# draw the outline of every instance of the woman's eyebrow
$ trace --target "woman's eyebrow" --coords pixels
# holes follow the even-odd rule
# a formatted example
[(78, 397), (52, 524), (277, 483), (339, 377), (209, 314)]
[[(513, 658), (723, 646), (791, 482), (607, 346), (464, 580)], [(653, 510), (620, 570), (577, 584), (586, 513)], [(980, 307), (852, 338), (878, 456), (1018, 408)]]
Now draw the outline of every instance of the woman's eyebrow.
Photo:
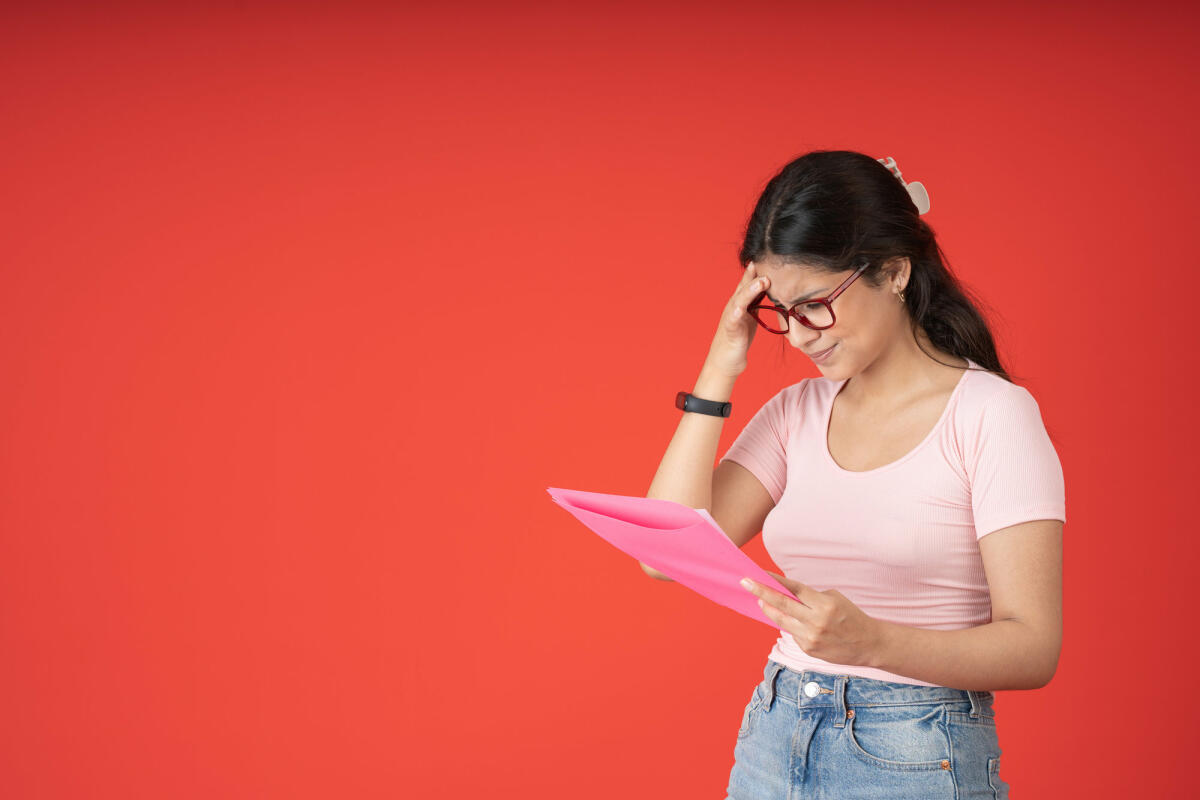
[[(804, 295), (795, 299), (790, 303), (786, 304), (788, 306), (794, 305), (812, 297), (820, 295), (828, 290), (823, 289), (819, 289)], [(770, 296), (767, 292), (768, 299), (777, 305), (786, 305)]]

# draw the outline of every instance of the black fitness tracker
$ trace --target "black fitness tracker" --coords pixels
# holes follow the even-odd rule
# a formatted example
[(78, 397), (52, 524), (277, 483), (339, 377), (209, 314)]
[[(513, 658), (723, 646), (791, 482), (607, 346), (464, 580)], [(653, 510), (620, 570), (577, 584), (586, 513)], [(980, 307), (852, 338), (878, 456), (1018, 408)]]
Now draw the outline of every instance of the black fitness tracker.
[(677, 392), (675, 403), (676, 407), (686, 412), (694, 412), (722, 417), (729, 417), (731, 413), (732, 402), (719, 402), (702, 399), (684, 391)]

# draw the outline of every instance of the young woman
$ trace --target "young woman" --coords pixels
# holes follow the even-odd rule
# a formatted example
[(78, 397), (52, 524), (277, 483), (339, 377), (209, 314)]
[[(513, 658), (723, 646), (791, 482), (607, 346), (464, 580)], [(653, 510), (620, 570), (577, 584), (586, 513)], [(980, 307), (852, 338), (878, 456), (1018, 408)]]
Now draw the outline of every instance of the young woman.
[[(1034, 398), (1003, 370), (986, 323), (945, 265), (941, 249), (900, 176), (872, 156), (850, 151), (813, 151), (789, 163), (768, 183), (749, 220), (740, 258), (744, 271), (722, 314), (708, 356), (647, 495), (707, 509), (739, 548), (761, 530), (767, 552), (785, 574), (774, 574), (801, 602), (756, 583), (749, 588), (781, 631), (741, 718), (727, 793), (732, 800), (778, 800), (799, 796), (848, 798), (1007, 798), (1009, 785), (1001, 779), (993, 690), (1039, 688), (1054, 676), (1061, 645), (1061, 536), (1065, 516), (1064, 475)], [(812, 358), (821, 375), (786, 386), (753, 415), (713, 470), (712, 466), (734, 382), (747, 368), (747, 350), (760, 327)]]

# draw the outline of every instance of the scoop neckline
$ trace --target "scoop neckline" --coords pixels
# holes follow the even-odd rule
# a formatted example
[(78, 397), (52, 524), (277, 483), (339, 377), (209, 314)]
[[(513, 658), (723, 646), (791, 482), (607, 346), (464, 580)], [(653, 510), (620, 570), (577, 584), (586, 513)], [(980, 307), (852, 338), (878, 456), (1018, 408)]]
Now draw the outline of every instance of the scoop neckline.
[(938, 419), (920, 443), (898, 459), (875, 468), (861, 471), (845, 469), (836, 462), (829, 449), (828, 436), (834, 401), (849, 378), (837, 382), (825, 413), (822, 434), (822, 449), (826, 463), (840, 474), (851, 476), (866, 476), (873, 475), (889, 470), (906, 462), (917, 455), (935, 436), (943, 426), (967, 378), (979, 365), (967, 357), (968, 368), (963, 369), (963, 375), (959, 378)]

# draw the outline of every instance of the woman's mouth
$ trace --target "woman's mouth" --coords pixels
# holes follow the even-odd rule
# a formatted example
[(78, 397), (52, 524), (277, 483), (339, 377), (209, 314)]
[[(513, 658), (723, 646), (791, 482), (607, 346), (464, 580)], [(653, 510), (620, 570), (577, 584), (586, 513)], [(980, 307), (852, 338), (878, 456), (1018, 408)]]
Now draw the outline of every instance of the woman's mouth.
[(815, 363), (821, 363), (828, 359), (828, 358), (837, 346), (836, 344), (823, 351), (809, 355)]

